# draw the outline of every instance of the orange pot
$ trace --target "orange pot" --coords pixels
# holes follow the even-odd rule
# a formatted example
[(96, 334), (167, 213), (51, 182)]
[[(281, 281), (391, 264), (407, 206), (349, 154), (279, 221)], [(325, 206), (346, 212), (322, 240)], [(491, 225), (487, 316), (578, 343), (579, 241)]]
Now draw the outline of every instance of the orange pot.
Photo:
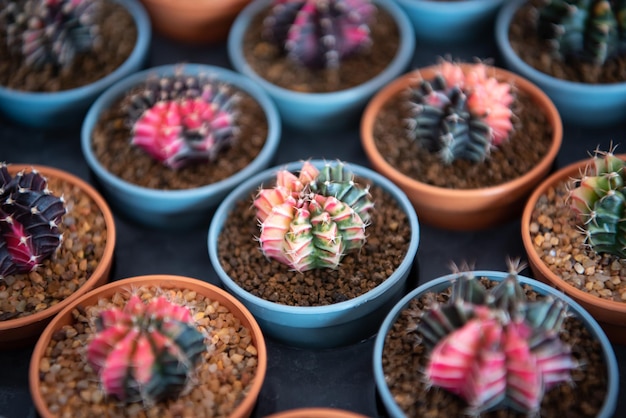
[[(549, 172), (560, 148), (562, 140), (562, 123), (557, 109), (548, 97), (535, 85), (515, 74), (499, 68), (492, 68), (492, 74), (501, 82), (507, 82), (530, 95), (537, 106), (545, 111), (549, 122), (553, 128), (552, 144), (543, 159), (531, 170), (518, 178), (496, 186), (478, 189), (456, 190), (429, 185), (418, 181), (404, 174), (387, 162), (376, 146), (373, 133), (377, 115), (382, 107), (393, 97), (413, 85), (418, 74), (425, 79), (432, 79), (436, 75), (438, 64), (403, 75), (378, 92), (368, 104), (364, 112), (361, 123), (361, 140), (365, 153), (373, 168), (397, 184), (408, 196), (417, 212), (420, 222), (442, 228), (456, 230), (475, 230), (487, 228), (518, 216), (521, 212), (525, 200), (534, 188)], [(473, 64), (461, 64), (462, 71), (466, 72)]]
[(207, 43), (224, 41), (227, 37), (230, 27), (236, 16), (251, 0), (141, 0), (150, 17), (154, 29), (165, 36), (178, 41), (193, 43)]
[[(561, 290), (584, 307), (598, 322), (612, 342), (620, 344), (626, 344), (626, 303), (603, 299), (575, 287), (550, 270), (548, 266), (543, 262), (535, 250), (530, 233), (531, 216), (539, 198), (546, 193), (548, 189), (571, 178), (577, 178), (585, 167), (589, 164), (591, 160), (587, 159), (569, 165), (560, 169), (542, 182), (531, 195), (526, 204), (522, 215), (521, 224), (522, 241), (527, 254), (529, 265), (535, 278)], [(626, 159), (626, 154), (619, 156), (622, 160)]]
[(236, 299), (225, 291), (212, 284), (196, 279), (172, 275), (147, 275), (134, 277), (112, 282), (88, 293), (73, 301), (62, 310), (50, 323), (41, 335), (34, 349), (31, 359), (29, 371), (29, 380), (30, 392), (37, 411), (42, 418), (51, 418), (55, 416), (51, 411), (41, 395), (39, 364), (47, 347), (55, 332), (64, 326), (73, 323), (72, 311), (79, 306), (85, 307), (97, 304), (99, 299), (111, 297), (117, 292), (126, 291), (143, 286), (157, 286), (163, 289), (185, 289), (192, 290), (226, 307), (235, 316), (241, 320), (241, 324), (249, 330), (257, 350), (257, 370), (247, 394), (243, 400), (229, 416), (231, 418), (244, 418), (250, 416), (254, 408), (264, 380), (267, 368), (267, 352), (264, 338), (260, 328), (251, 313)]
[(95, 189), (83, 180), (67, 172), (50, 167), (36, 165), (16, 164), (11, 164), (7, 167), (12, 175), (22, 170), (35, 169), (48, 178), (56, 178), (68, 183), (76, 185), (92, 199), (104, 217), (106, 228), (106, 242), (104, 251), (101, 261), (87, 281), (70, 296), (58, 303), (46, 309), (27, 316), (8, 320), (0, 321), (0, 349), (5, 349), (21, 347), (34, 343), (53, 316), (85, 293), (107, 282), (109, 278), (112, 263), (116, 237), (116, 230), (113, 215), (107, 203)]
[(265, 418), (365, 418), (365, 416), (356, 413), (338, 409), (319, 407), (317, 408), (302, 408), (285, 411), (273, 414)]

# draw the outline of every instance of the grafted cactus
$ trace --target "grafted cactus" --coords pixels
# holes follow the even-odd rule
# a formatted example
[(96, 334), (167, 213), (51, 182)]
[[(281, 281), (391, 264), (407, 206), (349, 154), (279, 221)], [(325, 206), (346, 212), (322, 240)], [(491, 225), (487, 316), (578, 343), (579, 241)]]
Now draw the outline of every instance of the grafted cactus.
[(168, 300), (162, 295), (144, 303), (137, 295), (132, 295), (123, 309), (113, 308), (103, 311), (97, 320), (97, 333), (88, 345), (87, 359), (92, 368), (99, 373), (102, 387), (107, 396), (112, 396), (124, 402), (146, 401), (150, 402), (176, 397), (183, 390), (194, 367), (206, 349), (203, 334), (195, 328), (191, 312), (185, 307)]
[(71, 63), (77, 54), (89, 51), (95, 48), (101, 41), (96, 17), (99, 12), (101, 0), (0, 0), (0, 29), (5, 31), (9, 50), (23, 57), (26, 64), (38, 69), (48, 64), (58, 68), (65, 67)]
[(444, 61), (439, 67), (439, 71), (433, 80), (421, 80), (417, 87), (411, 89), (409, 102), (412, 113), (408, 123), (410, 137), (419, 142), (422, 147), (432, 152), (438, 153), (444, 163), (448, 164), (457, 159), (465, 159), (476, 162), (485, 160), (492, 149), (507, 140), (513, 127), (512, 120), (513, 113), (510, 107), (513, 101), (510, 84), (498, 82), (495, 78), (488, 75), (488, 67), (481, 63), (473, 64), (471, 71), (464, 72), (459, 65)]
[(454, 283), (450, 300), (445, 305), (435, 305), (422, 316), (418, 331), (431, 351), (425, 374), (430, 385), (443, 388), (463, 398), (468, 404), (467, 414), (476, 415), (491, 410), (507, 407), (537, 417), (544, 392), (559, 384), (571, 381), (570, 371), (577, 366), (570, 353), (570, 347), (560, 340), (559, 333), (566, 314), (566, 303), (549, 297), (540, 301), (528, 301), (517, 277), (517, 266), (512, 262), (508, 276), (496, 286), (488, 290), (471, 274), (461, 274)]
[(377, 10), (370, 0), (274, 0), (269, 16), (264, 20), (264, 33), (267, 39), (275, 43), (282, 49), (296, 62), (308, 67), (317, 68), (336, 68), (340, 66), (341, 60), (355, 53), (361, 52), (371, 45), (369, 25), (373, 19)]
[(236, 125), (238, 96), (232, 93), (227, 85), (216, 82), (204, 74), (194, 75), (185, 75), (181, 69), (176, 75), (167, 77), (152, 77), (141, 90), (133, 93), (127, 100), (127, 109), (133, 135), (131, 143), (141, 148), (156, 160), (173, 169), (177, 169), (193, 162), (204, 161), (212, 162), (217, 160), (220, 152), (236, 141), (239, 131)]
[(275, 189), (262, 189), (254, 201), (261, 228), (261, 233), (259, 239), (263, 253), (269, 258), (275, 259), (298, 271), (304, 271), (316, 268), (337, 268), (342, 258), (348, 251), (360, 249), (365, 241), (365, 229), (369, 222), (369, 212), (373, 206), (367, 188), (359, 187), (354, 181), (354, 176), (342, 163), (328, 164), (319, 171), (310, 162), (305, 162), (298, 176), (284, 170), (278, 171)]
[(22, 171), (12, 177), (8, 171), (7, 165), (3, 163), (0, 166), (0, 281), (7, 276), (19, 273), (26, 273), (36, 268), (47, 258), (52, 256), (62, 242), (62, 236), (59, 226), (66, 212), (65, 203), (62, 197), (54, 196), (47, 186), (47, 180), (38, 172), (34, 170), (28, 172)]
[(613, 254), (622, 258), (626, 257), (626, 214), (625, 163), (611, 152), (596, 151), (587, 172), (578, 182), (577, 186), (570, 191), (569, 196), (571, 207), (582, 222), (587, 238), (587, 242), (596, 252)]
[(626, 0), (545, 0), (544, 4), (539, 7), (537, 25), (539, 35), (547, 40), (559, 57), (567, 59), (578, 59), (602, 66), (610, 57), (626, 52)]

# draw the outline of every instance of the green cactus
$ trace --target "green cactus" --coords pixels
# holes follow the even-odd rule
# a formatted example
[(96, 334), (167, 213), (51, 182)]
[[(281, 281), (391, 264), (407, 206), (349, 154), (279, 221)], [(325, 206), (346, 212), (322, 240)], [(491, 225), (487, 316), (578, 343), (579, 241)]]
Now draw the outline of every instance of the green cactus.
[(566, 59), (578, 59), (599, 65), (603, 65), (607, 60), (616, 55), (621, 54), (626, 50), (626, 0), (546, 0), (538, 9), (537, 29), (540, 36), (548, 41), (559, 57)]

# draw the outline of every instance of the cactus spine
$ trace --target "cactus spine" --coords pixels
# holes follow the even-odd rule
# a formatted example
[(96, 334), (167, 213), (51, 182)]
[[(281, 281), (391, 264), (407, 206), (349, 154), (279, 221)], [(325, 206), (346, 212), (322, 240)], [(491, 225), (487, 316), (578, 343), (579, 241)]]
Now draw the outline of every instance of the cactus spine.
[(298, 271), (304, 271), (317, 268), (337, 268), (344, 255), (349, 251), (360, 249), (365, 241), (365, 230), (370, 218), (369, 212), (373, 207), (367, 188), (361, 188), (355, 183), (353, 173), (340, 162), (332, 165), (327, 163), (320, 171), (309, 162), (305, 162), (298, 176), (284, 170), (278, 171), (276, 187), (272, 189), (261, 189), (254, 201), (261, 230), (259, 239), (263, 253), (269, 258), (275, 259)]
[(508, 407), (531, 416), (538, 414), (544, 392), (557, 385), (571, 380), (570, 371), (577, 365), (570, 354), (570, 348), (559, 339), (559, 331), (567, 314), (565, 302), (551, 298), (533, 302), (527, 301), (522, 288), (517, 279), (517, 266), (512, 263), (507, 277), (496, 286), (488, 290), (471, 274), (461, 274), (454, 283), (450, 300), (444, 305), (436, 305), (424, 313), (418, 328), (425, 344), (432, 350), (425, 374), (430, 385), (443, 388), (462, 397), (468, 404), (468, 413), (474, 415), (491, 410)]
[(161, 295), (145, 303), (136, 295), (131, 295), (123, 309), (113, 308), (102, 312), (96, 322), (97, 332), (88, 346), (87, 359), (92, 368), (99, 374), (103, 389), (106, 394), (125, 402), (146, 401), (158, 401), (168, 398), (174, 398), (183, 391), (195, 364), (201, 359), (201, 353), (206, 350), (203, 334), (195, 328), (190, 311), (185, 307), (172, 302)]
[(369, 25), (376, 13), (376, 7), (368, 0), (273, 0), (270, 15), (264, 20), (264, 31), (266, 38), (273, 42), (286, 52), (289, 57), (299, 64), (313, 68), (336, 68), (340, 66), (341, 60), (353, 54), (367, 49), (371, 43)]
[(12, 177), (8, 171), (7, 164), (1, 163), (0, 171), (0, 280), (7, 276), (19, 273), (26, 273), (36, 268), (45, 259), (52, 256), (62, 242), (62, 235), (58, 228), (66, 211), (64, 199), (54, 196), (47, 186), (47, 181), (36, 169), (29, 172), (22, 171)]
[(498, 82), (494, 77), (487, 76), (488, 67), (481, 63), (473, 64), (471, 70), (464, 73), (458, 64), (443, 61), (439, 67), (439, 71), (433, 80), (421, 80), (417, 87), (411, 89), (409, 103), (412, 117), (408, 120), (409, 136), (429, 151), (438, 153), (444, 163), (449, 164), (458, 159), (465, 159), (478, 162), (486, 159), (491, 150), (507, 140), (513, 127), (512, 120), (513, 113), (510, 107), (513, 101), (510, 84)]

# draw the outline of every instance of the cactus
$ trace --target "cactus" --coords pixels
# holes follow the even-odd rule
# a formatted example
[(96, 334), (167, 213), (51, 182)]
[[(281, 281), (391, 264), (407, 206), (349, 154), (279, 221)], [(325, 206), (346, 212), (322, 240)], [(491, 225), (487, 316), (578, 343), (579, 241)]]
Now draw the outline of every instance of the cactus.
[(598, 253), (609, 253), (622, 258), (626, 258), (626, 217), (625, 162), (614, 155), (612, 151), (606, 152), (596, 150), (591, 163), (590, 169), (577, 183), (577, 187), (570, 190), (568, 198), (572, 209), (582, 221), (588, 244)]
[(340, 162), (333, 165), (327, 164), (319, 171), (310, 162), (305, 162), (298, 176), (284, 170), (278, 171), (276, 186), (272, 189), (261, 189), (254, 201), (261, 230), (259, 239), (262, 250), (266, 257), (275, 259), (300, 272), (318, 268), (329, 268), (336, 269), (347, 252), (360, 249), (365, 241), (365, 229), (370, 220), (369, 212), (373, 206), (367, 188), (361, 188), (355, 183), (353, 174)]
[(498, 146), (507, 140), (513, 127), (512, 120), (513, 113), (510, 107), (513, 101), (509, 84), (499, 82), (487, 74), (487, 66), (481, 63), (474, 64), (471, 71), (464, 73), (459, 65), (444, 61), (439, 67), (439, 71), (433, 80), (421, 80), (418, 86), (410, 90), (410, 98), (411, 118), (407, 121), (410, 137), (430, 152), (437, 152), (445, 164), (449, 164), (458, 158), (478, 162), (485, 160), (493, 148)]
[(549, 43), (559, 57), (563, 59), (578, 59), (598, 65), (602, 65), (613, 56), (623, 53), (626, 49), (626, 0), (547, 0), (537, 9), (537, 26), (538, 34)]
[(22, 171), (12, 177), (8, 171), (7, 165), (3, 163), (0, 166), (0, 280), (10, 275), (29, 272), (37, 268), (43, 260), (52, 256), (60, 245), (63, 239), (59, 226), (66, 212), (65, 203), (62, 197), (55, 197), (47, 187), (47, 181), (36, 169), (29, 172)]
[(147, 401), (158, 401), (178, 396), (184, 389), (193, 368), (199, 360), (206, 347), (203, 334), (194, 327), (192, 314), (187, 308), (167, 300), (163, 295), (144, 303), (139, 296), (132, 294), (123, 309), (113, 308), (101, 312), (96, 322), (96, 334), (87, 347), (87, 360), (90, 365), (99, 375), (103, 390), (107, 396), (112, 396), (123, 402)]
[(544, 392), (560, 384), (571, 381), (571, 370), (577, 366), (568, 346), (559, 339), (559, 331), (567, 314), (565, 302), (552, 298), (532, 302), (527, 300), (517, 277), (518, 266), (511, 262), (508, 277), (488, 291), (477, 278), (468, 273), (461, 274), (454, 282), (451, 297), (445, 305), (435, 305), (424, 313), (417, 331), (422, 335), (424, 344), (431, 350), (425, 373), (429, 386), (443, 388), (463, 398), (468, 404), (468, 414), (477, 415), (490, 410), (507, 407), (530, 416), (537, 416)]
[(264, 36), (270, 41), (274, 43), (298, 64), (311, 68), (335, 68), (339, 67), (343, 59), (353, 54), (366, 50), (371, 44), (369, 25), (375, 15), (377, 10), (370, 0), (274, 0), (269, 14), (264, 21)]
[(0, 28), (6, 32), (6, 38), (9, 50), (13, 53), (23, 57), (26, 64), (35, 68), (39, 69), (49, 64), (56, 68), (68, 67), (77, 55), (94, 49), (101, 41), (96, 17), (99, 12), (100, 0), (0, 0)]
[(132, 127), (132, 135), (131, 143), (141, 148), (156, 160), (173, 169), (178, 169), (193, 162), (202, 161), (214, 162), (218, 157), (220, 152), (232, 144), (238, 136), (238, 129), (236, 125), (238, 95), (230, 93), (227, 85), (218, 83), (203, 74), (192, 76), (183, 74), (181, 69), (173, 76), (159, 78), (155, 76), (148, 80), (144, 88), (131, 94), (127, 99), (128, 122)]

